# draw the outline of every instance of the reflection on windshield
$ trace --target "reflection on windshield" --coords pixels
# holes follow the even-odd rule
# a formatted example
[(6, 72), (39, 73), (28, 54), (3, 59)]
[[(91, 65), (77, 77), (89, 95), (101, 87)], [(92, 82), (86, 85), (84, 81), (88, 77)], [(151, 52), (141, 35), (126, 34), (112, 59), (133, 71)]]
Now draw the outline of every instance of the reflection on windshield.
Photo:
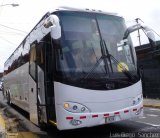
[(65, 71), (84, 72), (88, 72), (90, 68), (91, 67), (95, 64), (98, 58), (100, 58), (101, 54), (100, 41), (100, 37), (98, 31), (98, 29), (96, 24), (96, 20), (91, 16), (92, 17), (85, 16), (87, 15), (79, 16), (74, 16), (71, 14), (69, 15), (64, 15), (61, 17), (62, 21), (62, 24), (64, 33), (64, 37), (62, 47), (63, 52), (64, 56), (65, 57), (63, 61), (61, 61), (64, 67), (63, 70)]
[[(96, 16), (92, 16), (94, 15), (90, 13), (69, 13), (71, 12), (62, 13), (64, 12), (60, 13), (60, 18), (62, 26), (63, 31), (62, 34), (62, 41), (61, 45), (63, 54), (64, 56), (63, 60), (59, 59), (60, 64), (61, 65), (57, 67), (57, 70), (67, 73), (73, 72), (74, 73), (88, 73), (102, 56), (101, 41), (104, 40), (109, 51), (118, 61), (125, 63), (127, 66), (129, 71), (135, 71), (134, 59), (132, 54), (131, 43), (129, 38), (125, 43), (125, 45), (121, 44), (125, 29), (124, 23), (122, 18), (113, 16), (97, 14)], [(105, 75), (105, 63), (102, 61), (96, 68), (94, 71), (95, 74), (101, 74)], [(112, 74), (117, 73), (125, 77), (125, 75), (124, 74), (119, 72), (117, 68), (117, 66), (112, 60), (111, 62), (107, 62), (108, 66), (113, 68), (112, 73), (111, 71)], [(100, 77), (102, 75), (100, 75), (96, 77)]]
[[(105, 42), (108, 50), (110, 54), (114, 56), (114, 58), (118, 60), (120, 62), (124, 63), (129, 67), (127, 68), (131, 71), (135, 70), (134, 60), (133, 57), (131, 47), (130, 48), (131, 43), (130, 39), (128, 39), (122, 40), (124, 33), (126, 29), (126, 27), (124, 25), (124, 20), (123, 22), (122, 18), (116, 18), (112, 16), (108, 16), (102, 15), (104, 16), (100, 15), (102, 16), (97, 16), (97, 18), (100, 30), (102, 37), (102, 38)], [(113, 71), (116, 72), (117, 72), (117, 67), (115, 66), (113, 66)]]

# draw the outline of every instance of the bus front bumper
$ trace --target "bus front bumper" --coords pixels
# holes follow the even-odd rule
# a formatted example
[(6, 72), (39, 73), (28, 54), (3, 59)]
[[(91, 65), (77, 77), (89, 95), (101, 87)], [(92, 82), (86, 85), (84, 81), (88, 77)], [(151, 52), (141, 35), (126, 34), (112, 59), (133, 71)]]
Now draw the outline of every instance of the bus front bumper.
[[(85, 127), (97, 126), (100, 125), (107, 124), (115, 122), (124, 120), (138, 117), (143, 116), (143, 100), (137, 105), (128, 107), (117, 111), (111, 112), (105, 112), (87, 113), (72, 113), (67, 111), (60, 105), (58, 105), (57, 112), (57, 128), (60, 130), (73, 129), (75, 129)], [(62, 113), (60, 114), (58, 114), (58, 113)]]

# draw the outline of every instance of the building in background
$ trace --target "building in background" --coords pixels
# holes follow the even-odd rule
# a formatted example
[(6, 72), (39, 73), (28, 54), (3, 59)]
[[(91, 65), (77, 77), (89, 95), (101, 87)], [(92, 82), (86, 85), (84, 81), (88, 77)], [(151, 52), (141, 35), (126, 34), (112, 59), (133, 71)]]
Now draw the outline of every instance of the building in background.
[(143, 68), (144, 71), (142, 80), (143, 84), (143, 93), (144, 97), (151, 98), (156, 98), (160, 99), (160, 41), (158, 41), (156, 47), (152, 47), (148, 44), (143, 45), (135, 48), (137, 55), (138, 62), (138, 66)]

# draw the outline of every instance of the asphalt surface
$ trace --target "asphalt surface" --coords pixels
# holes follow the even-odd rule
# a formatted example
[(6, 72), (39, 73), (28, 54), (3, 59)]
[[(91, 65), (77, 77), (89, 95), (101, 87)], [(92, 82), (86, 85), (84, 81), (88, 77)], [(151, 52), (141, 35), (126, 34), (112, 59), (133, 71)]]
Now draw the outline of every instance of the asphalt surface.
[(90, 137), (95, 138), (122, 137), (157, 137), (159, 138), (160, 136), (160, 109), (148, 108), (144, 108), (144, 117), (133, 119), (123, 121), (111, 124), (100, 126), (95, 127), (72, 130), (59, 132), (55, 130), (54, 129), (54, 134), (53, 132), (49, 134), (50, 136), (58, 138), (63, 138), (67, 137), (74, 138), (88, 138)]
[(32, 138), (38, 137), (43, 138), (91, 138), (106, 138), (111, 137), (109, 138), (128, 137), (135, 137), (139, 138), (148, 137), (152, 137), (156, 138), (156, 137), (160, 138), (160, 109), (156, 108), (148, 107), (144, 107), (144, 116), (139, 118), (127, 120), (119, 122), (96, 127), (86, 128), (77, 129), (75, 130), (59, 131), (54, 127), (49, 129), (48, 131), (48, 135), (47, 133), (42, 131), (28, 120), (28, 119), (21, 114), (21, 110), (14, 108), (16, 107), (11, 107), (5, 104), (3, 100), (1, 93), (0, 96), (0, 102), (3, 106), (7, 107), (5, 113), (9, 111), (9, 117), (13, 118), (16, 117), (19, 123), (18, 128), (19, 133), (22, 135), (17, 138), (25, 138), (23, 137)]

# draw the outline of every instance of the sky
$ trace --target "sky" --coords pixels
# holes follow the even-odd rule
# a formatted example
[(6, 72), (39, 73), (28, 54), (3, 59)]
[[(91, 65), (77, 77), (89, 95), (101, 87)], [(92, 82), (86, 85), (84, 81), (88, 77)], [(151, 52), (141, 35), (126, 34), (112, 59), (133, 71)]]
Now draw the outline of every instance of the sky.
[[(0, 0), (0, 72), (4, 71), (3, 70), (4, 63), (7, 59), (13, 52), (18, 45), (22, 42), (25, 37), (31, 30), (46, 12), (51, 11), (56, 7), (61, 6), (66, 6), (78, 8), (83, 8), (96, 9), (104, 11), (112, 12), (117, 13), (125, 18), (127, 25), (132, 25), (134, 22), (135, 24), (134, 20), (135, 18), (139, 18), (143, 21), (145, 25), (149, 26), (153, 29), (159, 34), (160, 34), (160, 25), (159, 27), (160, 19), (160, 0)], [(1, 6), (6, 4), (10, 4), (12, 3), (16, 3), (20, 5), (17, 7), (13, 7), (9, 5), (5, 6)], [(137, 35), (134, 39), (135, 45), (138, 45), (138, 41)], [(14, 29), (5, 28), (9, 27)], [(144, 40), (145, 42), (145, 37)]]

